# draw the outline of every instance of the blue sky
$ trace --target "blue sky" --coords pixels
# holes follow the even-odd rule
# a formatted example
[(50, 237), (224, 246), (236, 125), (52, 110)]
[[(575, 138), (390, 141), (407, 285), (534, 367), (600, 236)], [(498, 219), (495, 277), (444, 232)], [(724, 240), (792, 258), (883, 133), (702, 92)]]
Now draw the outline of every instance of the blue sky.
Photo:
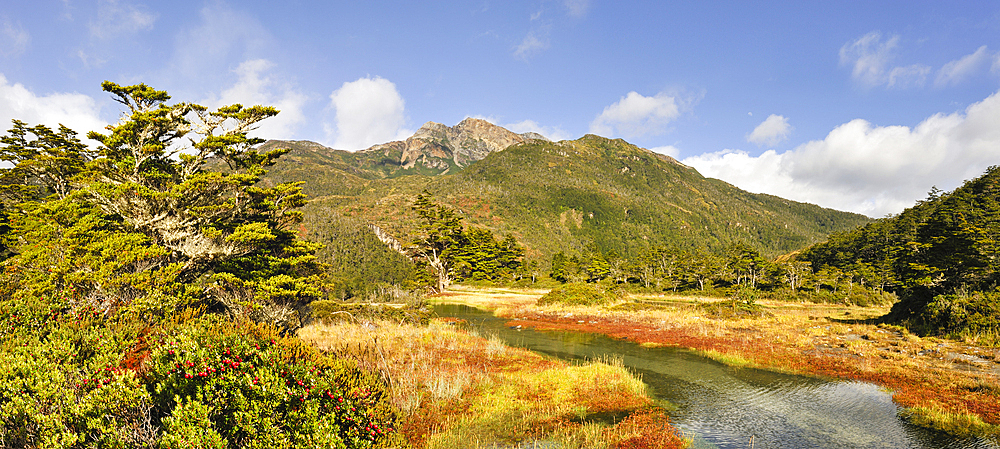
[(594, 0), (423, 2), (278, 2), (105, 0), (1, 1), (0, 22), (0, 118), (55, 125), (59, 121), (84, 132), (117, 120), (120, 110), (100, 88), (101, 80), (148, 84), (171, 93), (173, 99), (215, 106), (232, 103), (276, 105), (283, 112), (258, 130), (262, 137), (316, 141), (351, 151), (409, 135), (428, 120), (453, 125), (468, 116), (484, 118), (518, 132), (537, 131), (553, 139), (575, 139), (589, 132), (619, 138), (675, 157), (704, 173), (746, 189), (877, 216), (900, 212), (935, 186), (949, 190), (1000, 162), (1000, 8), (997, 2), (639, 2)]

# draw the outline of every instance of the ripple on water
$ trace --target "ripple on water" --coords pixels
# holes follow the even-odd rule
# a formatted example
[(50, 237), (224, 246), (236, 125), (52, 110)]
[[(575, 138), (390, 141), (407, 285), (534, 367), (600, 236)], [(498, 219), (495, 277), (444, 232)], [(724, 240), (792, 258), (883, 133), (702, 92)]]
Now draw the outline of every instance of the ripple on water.
[(625, 366), (640, 374), (656, 397), (676, 405), (670, 419), (692, 442), (692, 448), (748, 448), (752, 437), (754, 448), (999, 448), (996, 444), (980, 439), (963, 439), (913, 426), (898, 416), (899, 409), (892, 401), (890, 394), (871, 384), (845, 381), (828, 381), (755, 369), (735, 369), (687, 351), (670, 348), (645, 348), (632, 343), (596, 335), (567, 332), (540, 332), (508, 329), (501, 320), (488, 313), (465, 306), (444, 305), (435, 307), (438, 315), (462, 318), (482, 328), (485, 333), (497, 335), (509, 345), (522, 347), (566, 360), (599, 359), (611, 356), (621, 358)]

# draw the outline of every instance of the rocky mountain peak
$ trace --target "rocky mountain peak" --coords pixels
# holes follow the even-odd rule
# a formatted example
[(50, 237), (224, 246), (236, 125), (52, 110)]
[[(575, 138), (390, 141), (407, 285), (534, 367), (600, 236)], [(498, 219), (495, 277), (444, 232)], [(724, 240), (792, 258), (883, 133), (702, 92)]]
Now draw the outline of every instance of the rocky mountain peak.
[(536, 133), (518, 134), (484, 120), (475, 118), (467, 118), (458, 124), (452, 127), (436, 122), (427, 122), (410, 137), (403, 141), (398, 141), (377, 145), (362, 151), (367, 152), (381, 152), (387, 157), (398, 157), (400, 166), (405, 169), (420, 169), (443, 173), (448, 172), (457, 167), (462, 167), (484, 158), (492, 152), (500, 151), (514, 144), (537, 139), (548, 140)]

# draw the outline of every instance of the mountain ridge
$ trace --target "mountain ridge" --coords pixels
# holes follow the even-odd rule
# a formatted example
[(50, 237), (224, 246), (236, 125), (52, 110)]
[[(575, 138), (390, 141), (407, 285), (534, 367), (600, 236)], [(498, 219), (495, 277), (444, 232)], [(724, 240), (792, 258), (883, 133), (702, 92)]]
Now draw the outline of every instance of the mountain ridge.
[(336, 165), (345, 164), (341, 168), (363, 178), (388, 178), (413, 174), (430, 175), (440, 175), (455, 172), (485, 157), (491, 152), (500, 151), (513, 144), (536, 140), (549, 140), (540, 134), (531, 132), (518, 134), (482, 119), (468, 117), (453, 127), (431, 121), (427, 122), (412, 135), (404, 140), (387, 142), (356, 151), (337, 150), (312, 141), (269, 140), (262, 147), (263, 151), (284, 146), (296, 151), (310, 151)]
[[(477, 119), (468, 119), (452, 128), (432, 122), (410, 139), (412, 145), (465, 142), (464, 151), (447, 154), (448, 168), (429, 169), (418, 162), (408, 167), (403, 162), (403, 141), (391, 142), (353, 153), (330, 149), (314, 143), (299, 142), (269, 171), (268, 182), (307, 181), (303, 190), (312, 198), (304, 210), (303, 232), (320, 239), (331, 222), (346, 219), (376, 226), (403, 242), (420, 224), (410, 208), (417, 194), (428, 190), (438, 202), (458, 211), (467, 224), (514, 236), (525, 247), (530, 258), (547, 260), (555, 252), (613, 251), (621, 255), (638, 253), (645, 247), (664, 245), (718, 251), (735, 242), (746, 242), (773, 256), (790, 252), (825, 239), (830, 232), (845, 230), (872, 220), (867, 217), (767, 195), (746, 192), (721, 180), (707, 178), (678, 160), (623, 141), (588, 134), (576, 140), (552, 141), (526, 137)], [(276, 147), (288, 143), (275, 141), (264, 144)], [(455, 160), (468, 157), (465, 167)], [(476, 131), (474, 124), (491, 132)]]

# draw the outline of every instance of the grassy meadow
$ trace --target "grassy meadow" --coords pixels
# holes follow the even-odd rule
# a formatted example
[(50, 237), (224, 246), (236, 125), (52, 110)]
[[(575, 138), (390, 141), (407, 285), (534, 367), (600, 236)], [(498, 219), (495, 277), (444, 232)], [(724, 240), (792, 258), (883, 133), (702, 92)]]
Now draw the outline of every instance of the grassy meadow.
[[(665, 412), (652, 401), (640, 379), (614, 359), (576, 365), (555, 361), (526, 350), (507, 347), (495, 337), (481, 336), (452, 320), (436, 319), (425, 327), (384, 321), (358, 323), (312, 324), (298, 331), (299, 337), (339, 356), (357, 360), (362, 367), (380, 374), (390, 386), (393, 404), (401, 410), (401, 432), (408, 443), (414, 448), (435, 448), (534, 447), (539, 444), (554, 448), (683, 448), (687, 443), (670, 424)], [(594, 418), (609, 415), (620, 418), (610, 422)]]
[(687, 296), (634, 296), (602, 306), (590, 306), (555, 304), (537, 305), (544, 291), (480, 290), (459, 288), (443, 294), (441, 299), (495, 310), (495, 314), (509, 319), (508, 325), (545, 330), (568, 330), (601, 334), (636, 342), (645, 346), (675, 346), (694, 350), (723, 363), (734, 366), (749, 366), (791, 373), (872, 382), (892, 391), (894, 401), (905, 409), (904, 414), (911, 423), (961, 436), (1000, 434), (1000, 387), (997, 382), (998, 348), (977, 345), (975, 341), (959, 341), (917, 336), (900, 327), (874, 323), (874, 318), (884, 315), (890, 306), (868, 307), (771, 301), (760, 301), (763, 313), (757, 315), (713, 316), (711, 305), (725, 300)]

